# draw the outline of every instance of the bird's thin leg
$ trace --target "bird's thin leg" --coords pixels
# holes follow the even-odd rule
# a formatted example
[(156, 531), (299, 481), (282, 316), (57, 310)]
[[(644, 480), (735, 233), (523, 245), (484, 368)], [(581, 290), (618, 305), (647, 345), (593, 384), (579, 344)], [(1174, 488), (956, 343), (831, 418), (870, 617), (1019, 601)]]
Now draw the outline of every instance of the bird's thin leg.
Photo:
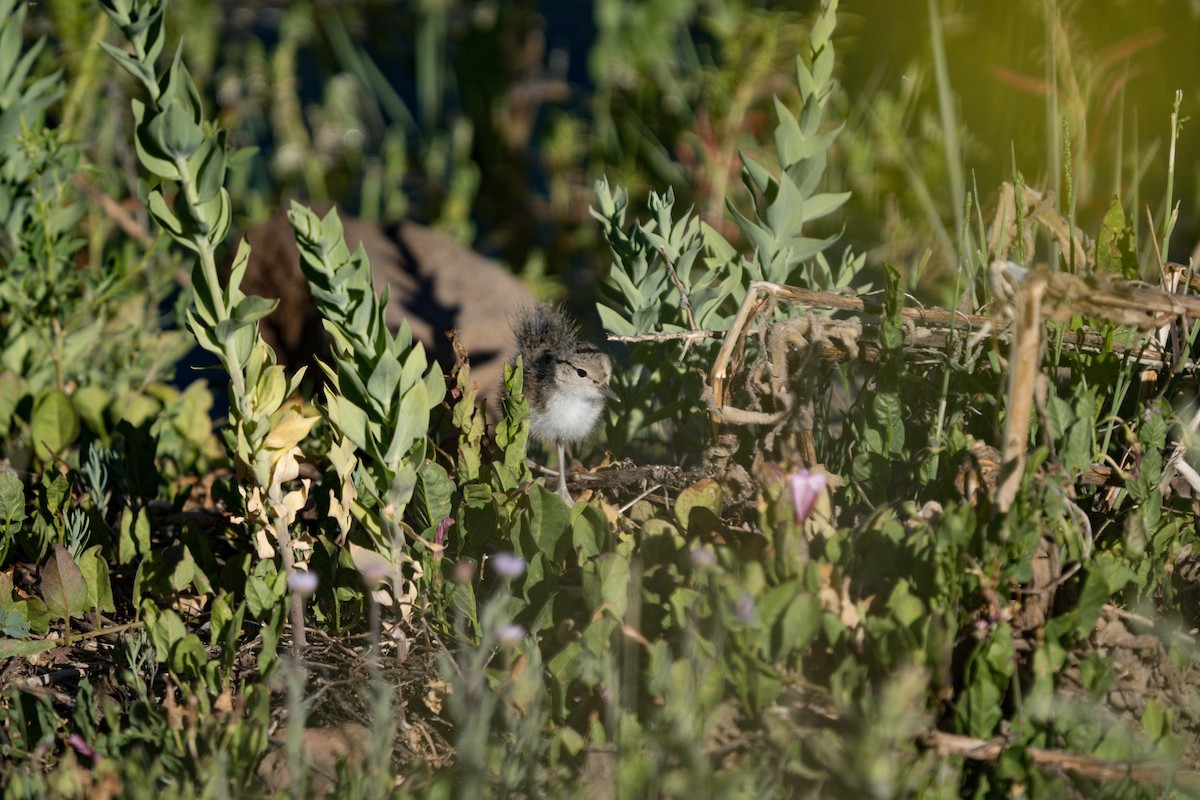
[(575, 504), (567, 488), (566, 477), (565, 446), (562, 441), (556, 442), (557, 450), (559, 474), (559, 481), (557, 493), (569, 506)]

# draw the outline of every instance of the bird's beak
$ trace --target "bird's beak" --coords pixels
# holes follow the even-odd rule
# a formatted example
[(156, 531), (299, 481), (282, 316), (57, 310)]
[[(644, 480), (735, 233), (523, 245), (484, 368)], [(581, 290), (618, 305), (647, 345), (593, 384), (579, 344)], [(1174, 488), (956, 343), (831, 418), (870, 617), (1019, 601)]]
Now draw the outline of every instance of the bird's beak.
[(603, 384), (598, 386), (600, 392), (607, 398), (615, 402), (620, 402), (618, 396), (609, 385)]

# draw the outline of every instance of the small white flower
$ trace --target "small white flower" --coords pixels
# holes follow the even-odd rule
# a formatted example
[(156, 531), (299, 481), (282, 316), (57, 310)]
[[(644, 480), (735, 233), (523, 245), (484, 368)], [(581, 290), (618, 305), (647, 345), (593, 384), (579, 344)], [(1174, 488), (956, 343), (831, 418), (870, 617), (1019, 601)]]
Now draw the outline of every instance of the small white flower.
[(526, 631), (523, 626), (513, 623), (500, 626), (496, 631), (495, 635), (502, 646), (511, 648), (522, 642), (525, 639)]
[(526, 561), (521, 557), (511, 553), (497, 553), (490, 557), (491, 567), (502, 577), (512, 580), (517, 578), (524, 574), (526, 567)]
[(306, 596), (313, 594), (316, 590), (319, 582), (317, 574), (305, 570), (297, 569), (293, 569), (289, 571), (287, 578), (287, 584), (289, 591)]

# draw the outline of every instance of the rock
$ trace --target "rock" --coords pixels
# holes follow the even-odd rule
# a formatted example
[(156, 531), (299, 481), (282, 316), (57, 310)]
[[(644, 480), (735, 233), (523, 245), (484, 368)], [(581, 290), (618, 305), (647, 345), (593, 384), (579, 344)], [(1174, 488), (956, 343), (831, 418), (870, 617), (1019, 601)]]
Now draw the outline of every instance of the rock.
[[(361, 767), (369, 746), (371, 733), (366, 727), (351, 722), (340, 726), (325, 728), (306, 728), (303, 732), (303, 763), (308, 772), (307, 777), (309, 796), (318, 797), (327, 795), (335, 782), (339, 762), (343, 762), (350, 766)], [(284, 747), (278, 747), (269, 752), (261, 761), (257, 770), (258, 776), (271, 792), (286, 792), (293, 787), (294, 780)], [(287, 731), (282, 729), (279, 734), (281, 739), (286, 737)]]
[[(387, 324), (394, 333), (406, 319), (416, 336), (447, 373), (453, 365), (453, 352), (447, 332), (455, 328), (470, 358), (472, 373), (483, 398), (496, 397), (502, 382), (504, 362), (513, 347), (509, 316), (515, 309), (535, 303), (526, 286), (500, 264), (465, 247), (446, 235), (409, 221), (390, 226), (342, 215), (347, 244), (352, 251), (361, 243), (371, 263), (376, 291), (388, 288)], [(279, 308), (259, 324), (264, 337), (289, 369), (307, 365), (313, 377), (320, 375), (314, 359), (327, 357), (326, 337), (316, 308), (300, 269), (299, 251), (285, 213), (279, 212), (262, 224), (245, 232), (252, 247), (251, 261), (243, 283), (244, 292), (280, 299)]]

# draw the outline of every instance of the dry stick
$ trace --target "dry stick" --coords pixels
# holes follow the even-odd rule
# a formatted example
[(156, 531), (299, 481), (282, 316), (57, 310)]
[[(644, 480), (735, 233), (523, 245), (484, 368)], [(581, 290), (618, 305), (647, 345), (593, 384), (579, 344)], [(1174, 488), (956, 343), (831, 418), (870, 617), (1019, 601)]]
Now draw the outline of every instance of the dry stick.
[[(679, 294), (682, 308), (692, 331), (699, 331), (690, 303), (687, 293), (675, 269), (673, 262), (667, 253), (665, 246), (660, 246), (659, 250), (662, 256)], [(683, 348), (677, 361), (680, 365), (686, 357), (693, 343), (694, 339), (685, 339)]]
[[(1081, 312), (1140, 329), (1154, 328), (1173, 317), (1200, 317), (1200, 298), (1176, 295), (1144, 284), (1109, 281), (1101, 276), (1082, 277), (1060, 273), (1033, 273), (1023, 281), (1016, 298), (1018, 316), (1012, 345), (1009, 399), (1004, 438), (1004, 472), (997, 496), (1000, 510), (1008, 510), (1019, 486), (1027, 447), (1028, 427), (1044, 332), (1044, 318), (1061, 321)], [(814, 291), (762, 281), (753, 281), (714, 361), (710, 382), (712, 412), (715, 422), (762, 424), (760, 417), (749, 418), (726, 405), (728, 380), (735, 353), (744, 342), (751, 319), (773, 300), (783, 299), (803, 305), (882, 315), (884, 304), (856, 296)], [(962, 321), (972, 329), (1000, 329), (1001, 319), (938, 309), (902, 308), (904, 317), (929, 326), (946, 327)], [(1073, 335), (1074, 342), (1065, 342), (1080, 350), (1109, 347), (1118, 354), (1133, 349), (1110, 345), (1095, 332), (1085, 331)], [(636, 337), (640, 341), (717, 336), (716, 332), (692, 331)], [(1167, 354), (1142, 349), (1133, 356), (1138, 363), (1163, 365)], [(1193, 492), (1200, 491), (1200, 476), (1196, 476)], [(635, 337), (612, 337), (619, 340), (635, 340)]]
[(660, 252), (679, 293), (681, 301), (681, 306), (692, 330), (697, 330), (698, 328), (690, 303), (687, 293), (675, 269), (673, 262), (667, 253), (665, 247), (659, 247)]
[(688, 341), (711, 338), (722, 338), (726, 336), (726, 331), (704, 330), (695, 330), (693, 331), (685, 331), (663, 332), (635, 335), (625, 335), (609, 334), (606, 340), (627, 343), (634, 343), (656, 341), (684, 340)]
[[(1087, 778), (1106, 781), (1128, 779), (1140, 784), (1159, 786), (1167, 785), (1190, 792), (1200, 791), (1200, 772), (1179, 768), (1176, 764), (1165, 762), (1114, 762), (1092, 757), (1027, 746), (1025, 750), (1035, 766), (1042, 768), (1067, 770)], [(944, 755), (955, 754), (977, 761), (996, 762), (1009, 746), (1004, 739), (987, 740), (930, 730), (922, 737), (924, 745)]]
[(753, 315), (757, 313), (766, 301), (766, 297), (760, 298), (760, 293), (777, 295), (786, 288), (780, 285), (761, 281), (754, 281), (749, 285), (747, 295), (737, 313), (714, 362), (711, 383), (715, 411), (719, 414), (725, 405), (725, 384), (729, 376), (728, 371), (735, 350), (745, 337), (744, 331)]
[(1009, 381), (1005, 423), (1003, 437), (1001, 475), (996, 494), (996, 504), (1002, 514), (1008, 511), (1020, 486), (1024, 469), (1035, 386), (1040, 367), (1043, 332), (1041, 305), (1048, 284), (1036, 276), (1031, 276), (1022, 283), (1015, 297), (1016, 330), (1009, 357)]
[(663, 488), (661, 484), (654, 484), (648, 489), (644, 491), (632, 500), (627, 503), (619, 509), (619, 514), (623, 516), (638, 502), (661, 488)]
[(136, 219), (117, 202), (108, 196), (81, 174), (75, 174), (72, 178), (72, 182), (89, 197), (91, 201), (99, 203), (104, 213), (118, 225), (124, 233), (148, 249), (154, 244), (155, 238), (138, 223)]
[[(752, 281), (748, 288), (747, 294), (724, 339), (724, 343), (714, 362), (711, 384), (714, 408), (717, 415), (723, 416), (726, 405), (726, 384), (734, 352), (751, 331), (746, 330), (751, 318), (756, 315), (771, 298), (782, 299), (803, 305), (879, 315), (885, 311), (884, 303), (858, 296), (811, 290), (763, 281)], [(904, 307), (901, 312), (906, 318), (929, 325), (950, 326), (958, 322), (964, 322), (972, 328), (995, 325), (994, 318), (938, 309), (923, 309)]]

